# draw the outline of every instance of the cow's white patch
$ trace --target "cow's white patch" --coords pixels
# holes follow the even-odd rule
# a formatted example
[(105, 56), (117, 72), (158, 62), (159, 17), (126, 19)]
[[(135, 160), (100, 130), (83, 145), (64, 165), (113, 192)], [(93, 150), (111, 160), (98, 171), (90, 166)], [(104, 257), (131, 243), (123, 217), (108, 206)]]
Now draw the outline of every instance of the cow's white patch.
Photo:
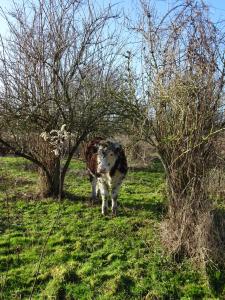
[(113, 152), (113, 151), (103, 147), (104, 146), (100, 146), (98, 150), (97, 161), (97, 173), (109, 173), (111, 169), (115, 164), (116, 161), (118, 157), (118, 155)]
[(101, 178), (98, 178), (98, 182), (97, 184), (99, 187), (101, 195), (102, 201), (102, 213), (104, 216), (107, 212), (108, 208), (108, 206), (109, 190), (107, 185), (105, 181)]

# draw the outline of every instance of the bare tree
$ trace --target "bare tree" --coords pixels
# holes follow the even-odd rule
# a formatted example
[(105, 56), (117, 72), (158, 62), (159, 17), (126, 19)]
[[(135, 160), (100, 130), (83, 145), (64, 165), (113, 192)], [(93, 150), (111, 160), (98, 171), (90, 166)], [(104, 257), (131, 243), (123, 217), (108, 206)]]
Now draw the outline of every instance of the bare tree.
[(0, 59), (0, 144), (8, 148), (16, 154), (28, 159), (39, 166), (42, 179), (42, 194), (57, 196), (59, 192), (59, 162), (50, 145), (39, 136), (43, 132), (49, 132), (54, 129), (59, 129), (63, 123), (67, 125), (67, 130), (73, 134), (69, 141), (67, 155), (62, 167), (61, 178), (62, 185), (71, 159), (78, 146), (89, 134), (109, 127), (111, 116), (117, 114), (115, 96), (120, 94), (119, 82), (121, 70), (116, 58), (122, 47), (122, 43), (119, 39), (119, 29), (115, 26), (118, 15), (111, 6), (101, 9), (94, 7), (90, 1), (72, 0), (32, 0), (17, 6), (16, 2), (11, 12), (2, 11), (2, 16), (7, 22), (9, 30), (8, 38), (1, 38)]
[[(221, 245), (221, 234), (217, 234), (212, 210), (212, 206), (207, 193), (208, 176), (214, 153), (213, 141), (223, 129), (223, 119), (221, 115), (223, 100), (225, 67), (224, 62), (224, 36), (218, 27), (210, 20), (208, 7), (202, 1), (181, 1), (164, 16), (160, 18), (147, 2), (140, 0), (141, 14), (139, 25), (132, 27), (141, 39), (143, 66), (141, 77), (142, 81), (142, 93), (138, 95), (141, 100), (138, 108), (136, 101), (129, 109), (134, 112), (136, 121), (139, 126), (138, 132), (141, 137), (155, 146), (164, 166), (167, 178), (169, 204), (167, 217), (163, 225), (163, 240), (170, 251), (178, 258), (185, 256), (191, 256), (197, 258), (199, 262), (204, 262), (208, 255), (212, 255), (222, 262), (223, 252)], [(224, 227), (220, 227), (220, 233), (224, 231)]]

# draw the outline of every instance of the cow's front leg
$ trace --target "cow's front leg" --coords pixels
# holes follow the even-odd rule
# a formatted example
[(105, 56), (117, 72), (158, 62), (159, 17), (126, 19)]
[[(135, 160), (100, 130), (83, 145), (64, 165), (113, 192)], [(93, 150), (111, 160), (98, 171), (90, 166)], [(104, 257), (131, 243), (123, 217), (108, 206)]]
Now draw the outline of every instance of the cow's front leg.
[(119, 180), (118, 182), (113, 185), (112, 190), (112, 213), (115, 217), (117, 214), (117, 200), (119, 191), (122, 181), (123, 180)]
[(98, 198), (97, 193), (98, 195), (98, 189), (97, 178), (91, 175), (90, 174), (90, 179), (92, 187), (91, 201), (94, 203), (98, 202)]
[(108, 199), (109, 193), (108, 188), (106, 184), (104, 182), (100, 181), (99, 183), (99, 187), (101, 195), (102, 201), (102, 214), (105, 215), (107, 214), (108, 210)]

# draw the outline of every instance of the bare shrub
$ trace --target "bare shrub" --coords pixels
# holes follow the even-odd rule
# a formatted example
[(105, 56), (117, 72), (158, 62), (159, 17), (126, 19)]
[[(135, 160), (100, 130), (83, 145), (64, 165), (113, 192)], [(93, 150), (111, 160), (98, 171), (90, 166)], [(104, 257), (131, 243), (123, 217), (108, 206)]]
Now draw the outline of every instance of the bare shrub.
[(209, 180), (208, 191), (211, 197), (214, 201), (217, 200), (223, 200), (224, 202), (225, 196), (225, 167), (224, 165), (220, 166), (222, 165), (215, 167), (214, 168), (210, 170), (209, 176)]
[(220, 227), (216, 225), (214, 210), (208, 194), (209, 174), (214, 156), (214, 142), (218, 134), (223, 130), (223, 116), (221, 116), (221, 107), (223, 99), (224, 77), (225, 73), (224, 64), (224, 36), (216, 25), (210, 20), (208, 7), (202, 2), (186, 1), (172, 8), (163, 18), (159, 18), (153, 8), (145, 1), (140, 1), (141, 7), (141, 14), (139, 23), (132, 28), (142, 37), (142, 47), (141, 51), (143, 64), (142, 77), (142, 92), (138, 110), (137, 106), (138, 92), (130, 108), (137, 124), (135, 129), (143, 139), (155, 146), (165, 169), (167, 180), (169, 206), (167, 216), (162, 225), (162, 236), (163, 242), (169, 252), (179, 259), (185, 256), (192, 257), (199, 264), (203, 264), (214, 258), (224, 262), (223, 245), (224, 228), (222, 222)]
[(224, 133), (223, 133), (218, 136), (218, 137), (214, 143), (214, 157), (211, 164), (211, 168), (209, 172), (209, 180), (208, 189), (207, 189), (210, 196), (214, 202), (224, 202), (225, 196), (225, 138)]
[(49, 193), (43, 190), (43, 194), (56, 195), (59, 190), (57, 181), (59, 170), (58, 158), (53, 156), (47, 144), (40, 140), (39, 133), (60, 128), (61, 124), (66, 124), (69, 131), (75, 134), (71, 140), (61, 173), (62, 184), (70, 162), (80, 143), (86, 139), (91, 133), (102, 130), (109, 131), (113, 128), (112, 124), (118, 112), (116, 97), (120, 95), (120, 64), (116, 58), (121, 49), (121, 41), (119, 37), (119, 31), (115, 22), (119, 15), (110, 5), (104, 8), (95, 7), (92, 1), (58, 0), (51, 0), (35, 1), (31, 0), (25, 5), (13, 2), (12, 11), (2, 11), (2, 16), (8, 25), (9, 35), (0, 39), (1, 46), (0, 53), (0, 145), (8, 148), (12, 152), (33, 162), (41, 169), (41, 181), (43, 176), (48, 179)]
[(207, 194), (209, 163), (214, 151), (212, 140), (209, 130), (216, 127), (215, 123), (216, 119), (212, 107), (213, 103), (208, 103), (208, 97), (212, 97), (214, 83), (203, 78), (202, 74), (186, 74), (181, 76), (179, 75), (165, 87), (164, 84), (155, 95), (156, 103), (163, 101), (170, 108), (159, 108), (157, 112), (157, 120), (160, 124), (157, 132), (163, 139), (158, 146), (158, 150), (167, 174), (167, 179), (169, 202), (169, 207), (167, 218), (164, 222), (163, 227), (163, 237), (168, 249), (178, 257), (182, 257), (188, 255), (203, 262), (208, 258), (209, 252), (208, 245), (211, 238), (210, 232), (210, 228), (212, 224), (211, 213), (212, 207)]
[(129, 166), (142, 167), (150, 166), (152, 161), (156, 158), (158, 158), (158, 156), (156, 152), (156, 149), (150, 144), (145, 141), (137, 139), (139, 138), (135, 136), (129, 135), (122, 135), (116, 136), (116, 140), (123, 144), (129, 164)]

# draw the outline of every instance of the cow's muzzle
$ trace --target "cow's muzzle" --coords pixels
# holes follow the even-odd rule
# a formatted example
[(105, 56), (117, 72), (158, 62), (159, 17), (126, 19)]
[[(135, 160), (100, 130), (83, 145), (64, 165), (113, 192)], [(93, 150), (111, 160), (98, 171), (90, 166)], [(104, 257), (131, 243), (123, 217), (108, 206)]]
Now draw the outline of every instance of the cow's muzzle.
[(98, 169), (97, 175), (98, 173), (101, 177), (102, 174), (106, 174), (107, 172), (108, 171), (104, 168), (103, 168), (99, 170)]

